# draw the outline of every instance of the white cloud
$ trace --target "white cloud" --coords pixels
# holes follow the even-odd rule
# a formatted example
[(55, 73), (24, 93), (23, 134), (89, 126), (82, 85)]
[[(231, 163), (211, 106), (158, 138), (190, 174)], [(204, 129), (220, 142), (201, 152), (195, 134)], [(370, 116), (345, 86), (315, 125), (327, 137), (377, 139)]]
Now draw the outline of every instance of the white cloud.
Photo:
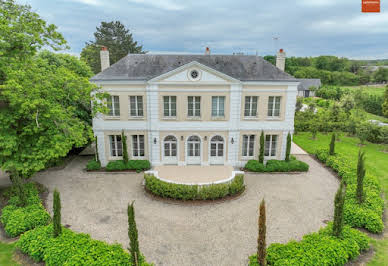
[(315, 6), (319, 7), (324, 6), (330, 6), (336, 4), (338, 4), (338, 0), (302, 0), (298, 2), (300, 3), (300, 4), (308, 6)]
[(80, 3), (88, 5), (99, 6), (101, 6), (103, 3), (103, 1), (99, 0), (71, 0), (71, 1)]
[[(185, 8), (181, 5), (177, 4), (170, 0), (127, 0), (130, 2), (147, 5), (147, 6), (151, 6), (157, 8), (174, 11), (183, 9)], [(88, 0), (87, 0), (85, 1), (90, 1)]]

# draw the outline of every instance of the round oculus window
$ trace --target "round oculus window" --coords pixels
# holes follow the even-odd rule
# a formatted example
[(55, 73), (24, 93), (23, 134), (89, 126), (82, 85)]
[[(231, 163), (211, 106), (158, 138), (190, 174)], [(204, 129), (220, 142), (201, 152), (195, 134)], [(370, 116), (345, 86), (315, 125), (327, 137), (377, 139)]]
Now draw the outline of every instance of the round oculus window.
[(193, 79), (197, 79), (199, 76), (199, 74), (197, 70), (192, 70), (190, 73), (191, 78)]

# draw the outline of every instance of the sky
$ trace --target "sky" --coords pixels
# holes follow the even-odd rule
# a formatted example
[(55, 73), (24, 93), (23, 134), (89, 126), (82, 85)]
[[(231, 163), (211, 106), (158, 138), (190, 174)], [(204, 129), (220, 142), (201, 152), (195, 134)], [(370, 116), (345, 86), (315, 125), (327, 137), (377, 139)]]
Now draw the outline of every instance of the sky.
[(206, 47), (210, 47), (212, 54), (228, 54), (237, 53), (265, 55), (274, 54), (279, 48), (283, 48), (288, 56), (308, 56), (333, 55), (358, 59), (377, 59), (388, 58), (388, 0), (381, 0), (381, 13), (361, 13), (361, 0), (237, 0), (232, 1), (226, 0), (84, 0), (17, 0), (18, 3), (27, 4), (48, 22), (56, 25), (71, 47), (67, 52), (73, 54), (79, 54), (87, 41), (94, 39), (93, 33), (101, 21), (121, 21), (131, 32), (134, 38), (147, 51), (154, 53), (203, 53)]

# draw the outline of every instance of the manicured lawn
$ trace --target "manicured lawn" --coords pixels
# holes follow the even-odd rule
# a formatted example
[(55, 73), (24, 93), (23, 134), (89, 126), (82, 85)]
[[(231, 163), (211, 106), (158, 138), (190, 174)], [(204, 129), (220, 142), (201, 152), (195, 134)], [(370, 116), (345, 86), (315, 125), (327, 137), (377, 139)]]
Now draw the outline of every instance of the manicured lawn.
[(385, 91), (386, 87), (382, 86), (380, 87), (368, 86), (345, 86), (342, 88), (347, 88), (352, 90), (356, 90), (360, 88), (362, 89), (362, 91), (370, 93), (370, 94), (383, 95)]
[(15, 262), (12, 258), (13, 253), (14, 249), (14, 244), (8, 244), (0, 242), (0, 265), (4, 266), (8, 266), (10, 265), (14, 266), (15, 265), (19, 265), (19, 264)]
[[(383, 145), (368, 143), (362, 148), (365, 150), (366, 158), (366, 170), (380, 179), (385, 194), (386, 202), (388, 202), (388, 153), (381, 152)], [(328, 148), (331, 136), (331, 134), (317, 134), (317, 139), (313, 140), (310, 133), (301, 132), (294, 136), (294, 142), (309, 153), (314, 153), (316, 149), (323, 148)], [(356, 165), (358, 152), (360, 148), (357, 144), (359, 143), (358, 138), (352, 137), (347, 137), (344, 132), (340, 138), (340, 142), (336, 142), (336, 152), (348, 157), (350, 164)], [(376, 249), (376, 253), (373, 259), (367, 265), (388, 265), (388, 239), (386, 238), (382, 240), (373, 240), (373, 244)]]

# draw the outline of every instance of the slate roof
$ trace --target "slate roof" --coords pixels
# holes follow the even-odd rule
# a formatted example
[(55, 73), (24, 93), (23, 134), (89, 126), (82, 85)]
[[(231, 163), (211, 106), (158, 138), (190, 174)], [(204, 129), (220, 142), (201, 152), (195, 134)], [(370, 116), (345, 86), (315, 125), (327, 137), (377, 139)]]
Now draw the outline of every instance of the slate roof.
[(173, 70), (179, 67), (194, 61), (209, 67), (241, 81), (297, 81), (294, 77), (280, 70), (276, 67), (259, 56), (249, 55), (187, 55), (153, 54), (129, 54), (108, 68), (91, 78), (91, 81), (126, 80), (146, 81)]
[(310, 90), (308, 89), (313, 86), (317, 88), (321, 87), (321, 80), (319, 79), (298, 79), (299, 82), (300, 80), (300, 84), (298, 86), (298, 91)]

